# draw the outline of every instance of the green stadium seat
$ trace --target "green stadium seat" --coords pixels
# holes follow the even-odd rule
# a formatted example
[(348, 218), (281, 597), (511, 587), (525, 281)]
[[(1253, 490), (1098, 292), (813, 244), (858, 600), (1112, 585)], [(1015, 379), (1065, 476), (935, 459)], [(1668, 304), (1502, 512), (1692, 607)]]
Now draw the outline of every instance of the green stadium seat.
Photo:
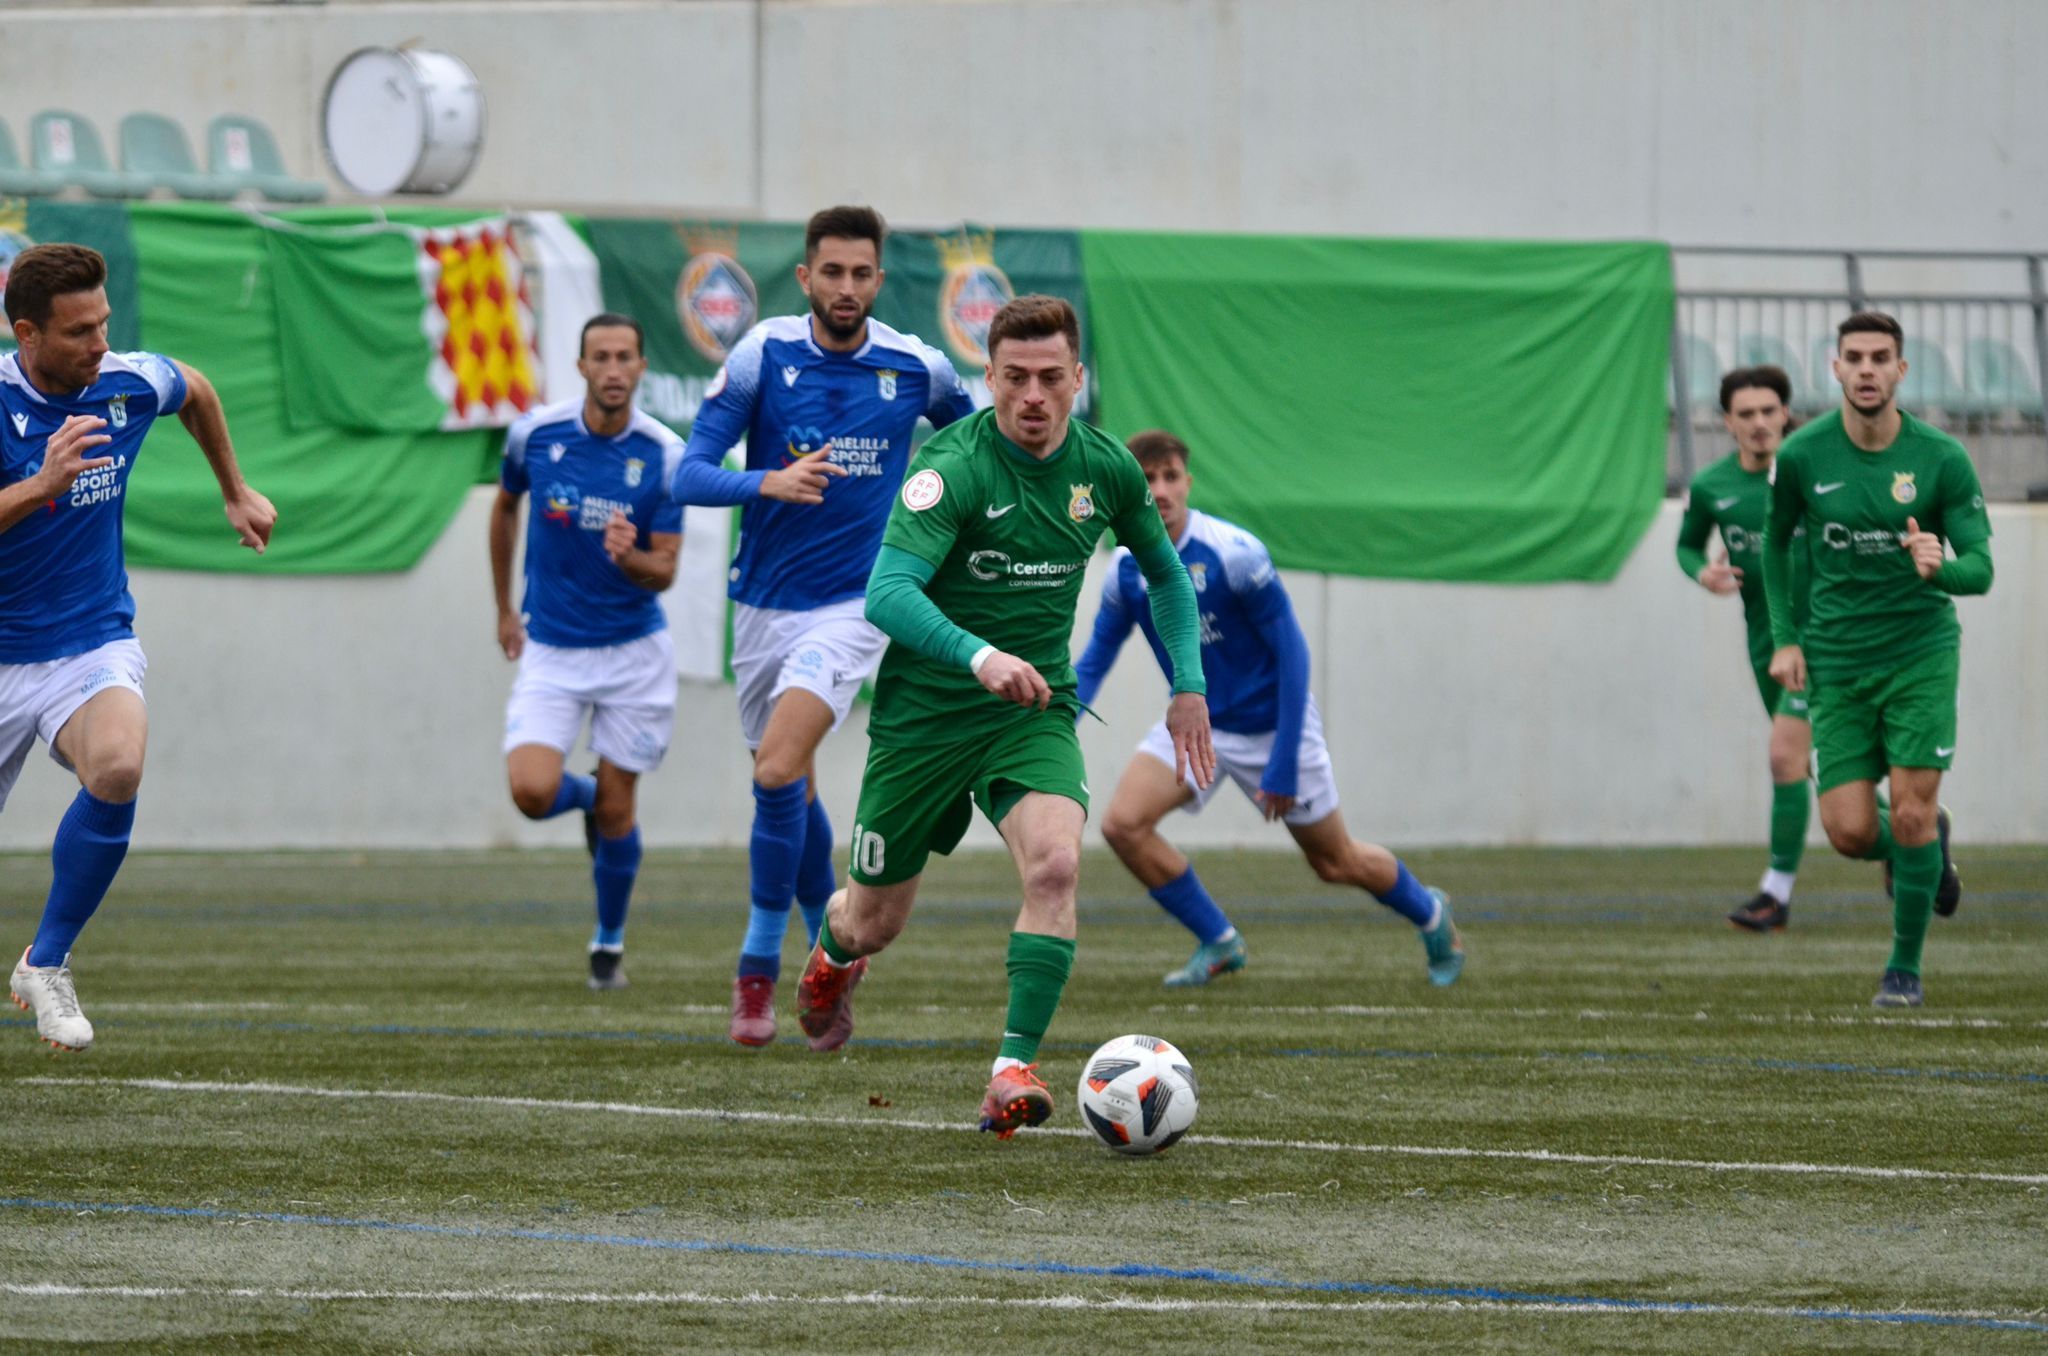
[(237, 182), (199, 172), (183, 129), (168, 118), (154, 113), (138, 112), (124, 117), (119, 127), (122, 170), (143, 177), (182, 198), (222, 202), (235, 196)]
[(149, 178), (116, 170), (109, 164), (94, 124), (76, 114), (61, 110), (47, 110), (36, 114), (31, 123), (31, 153), (35, 169), (59, 178), (65, 186), (77, 186), (96, 197), (118, 199), (147, 197), (153, 186)]
[(1814, 408), (1818, 400), (1805, 378), (1803, 366), (1785, 341), (1774, 335), (1751, 334), (1739, 337), (1737, 343), (1737, 362), (1743, 366), (1775, 366), (1784, 370), (1792, 384), (1792, 409), (1799, 410)]
[(2038, 418), (2044, 413), (2041, 393), (2034, 383), (2020, 354), (2005, 340), (1978, 336), (1967, 341), (1964, 352), (1965, 413), (1987, 415), (2008, 412)]
[(215, 177), (233, 180), (239, 189), (253, 190), (268, 200), (282, 202), (319, 202), (327, 196), (326, 186), (321, 182), (296, 178), (287, 172), (270, 131), (260, 120), (244, 115), (224, 115), (211, 121), (208, 132), (208, 167)]
[(0, 196), (24, 197), (53, 195), (61, 191), (64, 185), (60, 179), (26, 167), (21, 160), (11, 132), (4, 120), (0, 122)]
[(1954, 371), (1942, 346), (1932, 341), (1908, 336), (1904, 341), (1903, 352), (1908, 368), (1897, 394), (1898, 405), (1922, 417), (1937, 418), (1942, 411), (1958, 411), (1963, 403), (1963, 388)]

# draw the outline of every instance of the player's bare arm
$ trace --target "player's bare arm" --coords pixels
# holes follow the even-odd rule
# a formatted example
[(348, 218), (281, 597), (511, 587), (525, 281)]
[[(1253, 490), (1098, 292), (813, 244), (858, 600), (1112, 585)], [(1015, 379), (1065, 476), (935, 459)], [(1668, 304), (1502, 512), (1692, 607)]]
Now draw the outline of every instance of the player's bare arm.
[(801, 457), (788, 466), (765, 474), (760, 485), (760, 497), (798, 504), (822, 504), (825, 490), (831, 478), (846, 476), (845, 469), (828, 460), (832, 448), (828, 445)]
[(88, 455), (95, 449), (111, 442), (110, 436), (97, 432), (106, 425), (104, 420), (93, 416), (73, 415), (49, 438), (41, 467), (34, 475), (0, 489), (0, 532), (11, 528), (44, 504), (67, 492), (82, 473), (111, 465), (111, 458)]
[(243, 480), (229, 434), (224, 408), (215, 388), (201, 372), (181, 362), (175, 363), (187, 383), (187, 395), (178, 417), (207, 458), (221, 490), (224, 512), (242, 544), (261, 555), (266, 549), (278, 514), (269, 500)]
[(653, 592), (665, 591), (674, 581), (680, 551), (681, 533), (651, 533), (648, 548), (642, 549), (637, 546), (637, 529), (624, 513), (614, 510), (606, 525), (603, 542), (606, 552), (625, 575), (636, 584)]
[(493, 587), (496, 605), (498, 643), (506, 658), (516, 661), (524, 651), (525, 629), (519, 613), (511, 601), (512, 558), (519, 525), (520, 497), (501, 487), (492, 507), (488, 535)]

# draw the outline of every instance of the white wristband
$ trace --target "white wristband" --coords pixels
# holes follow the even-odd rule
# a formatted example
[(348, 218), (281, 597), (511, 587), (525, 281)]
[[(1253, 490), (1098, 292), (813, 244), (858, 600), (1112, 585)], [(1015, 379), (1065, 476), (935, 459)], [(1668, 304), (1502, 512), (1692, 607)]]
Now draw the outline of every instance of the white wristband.
[(995, 646), (985, 643), (970, 659), (969, 663), (970, 671), (977, 677), (988, 659), (997, 652)]

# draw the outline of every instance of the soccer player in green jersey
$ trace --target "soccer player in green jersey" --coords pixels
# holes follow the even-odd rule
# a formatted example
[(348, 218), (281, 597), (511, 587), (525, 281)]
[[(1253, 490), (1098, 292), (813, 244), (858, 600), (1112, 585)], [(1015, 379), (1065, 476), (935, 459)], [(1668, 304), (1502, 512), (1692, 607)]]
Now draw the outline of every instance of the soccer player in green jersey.
[(948, 854), (961, 839), (977, 806), (1001, 834), (1018, 868), (1024, 900), (1008, 948), (1009, 1003), (1005, 1027), (981, 1114), (981, 1127), (1005, 1138), (1050, 1116), (1053, 1102), (1033, 1062), (1074, 962), (1078, 862), (1090, 791), (1073, 721), (1080, 710), (1069, 648), (1084, 571), (1100, 537), (1111, 528), (1140, 561), (1175, 678), (1167, 715), (1176, 773), (1206, 788), (1214, 774), (1194, 589), (1164, 529), (1136, 459), (1112, 437), (1069, 418), (1082, 378), (1076, 313), (1059, 298), (1026, 295), (1001, 308), (988, 329), (988, 380), (994, 406), (942, 429), (914, 458), (890, 516), (866, 594), (866, 616), (888, 635), (869, 728), (871, 747), (856, 812), (849, 886), (833, 897), (799, 988), (799, 1020), (815, 1050), (837, 1049), (851, 1034), (850, 996), (867, 963), (903, 929), (930, 853)]
[[(1739, 595), (1744, 612), (1750, 662), (1770, 726), (1768, 757), (1773, 788), (1768, 866), (1754, 898), (1727, 916), (1732, 925), (1759, 933), (1786, 927), (1792, 890), (1805, 845), (1812, 807), (1808, 771), (1811, 742), (1807, 694), (1785, 690), (1768, 673), (1773, 646), (1762, 564), (1762, 545), (1774, 457), (1791, 426), (1789, 377), (1775, 365), (1730, 370), (1720, 384), (1720, 405), (1737, 450), (1701, 470), (1692, 480), (1675, 550), (1679, 566), (1686, 575), (1717, 596)], [(1802, 528), (1795, 527), (1791, 560), (1795, 630), (1805, 625), (1809, 579)], [(1704, 553), (1710, 534), (1718, 528), (1725, 551), (1710, 562)]]
[[(1792, 693), (1810, 690), (1821, 819), (1832, 845), (1847, 857), (1887, 860), (1893, 881), (1895, 942), (1873, 1004), (1908, 1008), (1922, 1003), (1921, 954), (1932, 913), (1953, 913), (1961, 892), (1948, 856), (1948, 816), (1937, 804), (1940, 781), (1956, 749), (1960, 627), (1950, 595), (1983, 594), (1992, 585), (1991, 530), (1976, 473), (1961, 443), (1897, 408), (1896, 390), (1906, 371), (1901, 326), (1887, 314), (1859, 311), (1840, 324), (1834, 370), (1843, 391), (1842, 405), (1788, 438), (1779, 455), (1765, 537), (1764, 565), (1775, 649), (1769, 675)], [(1792, 601), (1793, 530), (1804, 525), (1813, 575), (1810, 616), (1802, 635)], [(1876, 798), (1876, 782), (1889, 769), (1890, 814)]]

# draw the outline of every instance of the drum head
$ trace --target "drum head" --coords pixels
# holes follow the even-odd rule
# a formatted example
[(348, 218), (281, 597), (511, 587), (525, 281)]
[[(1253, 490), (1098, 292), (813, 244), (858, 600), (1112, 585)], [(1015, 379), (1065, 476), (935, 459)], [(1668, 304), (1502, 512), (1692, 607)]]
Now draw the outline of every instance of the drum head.
[(458, 185), (473, 165), (482, 140), (482, 94), (466, 64), (446, 53), (368, 48), (353, 53), (337, 67), (326, 88), (322, 118), (326, 154), (337, 175), (359, 194), (375, 197), (404, 192), (446, 193)]

